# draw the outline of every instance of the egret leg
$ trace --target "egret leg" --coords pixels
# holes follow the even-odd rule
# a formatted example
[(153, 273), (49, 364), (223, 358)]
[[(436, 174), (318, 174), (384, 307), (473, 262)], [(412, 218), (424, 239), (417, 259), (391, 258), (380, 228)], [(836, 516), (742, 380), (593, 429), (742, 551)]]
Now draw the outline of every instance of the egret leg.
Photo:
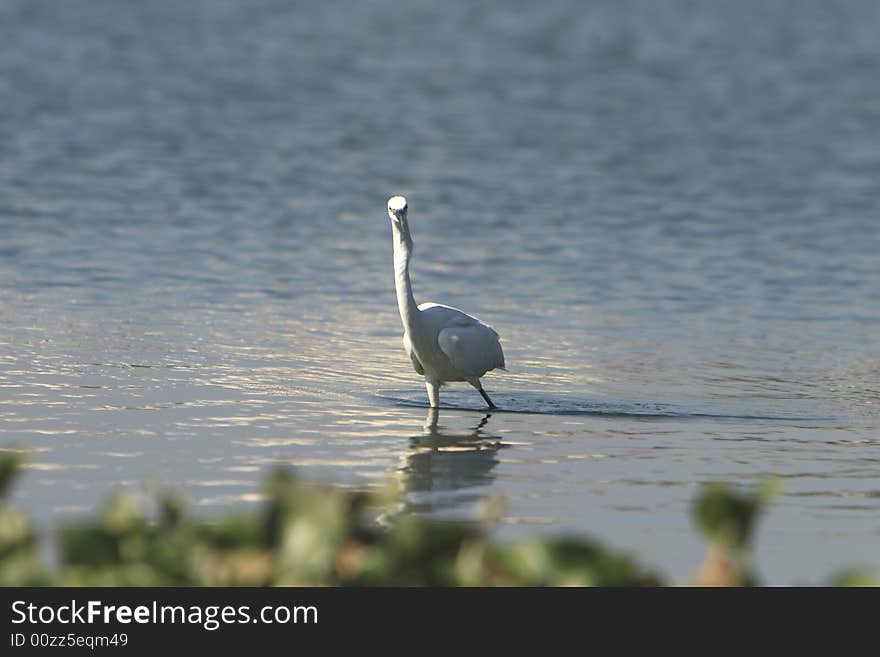
[(432, 436), (438, 435), (438, 429), (439, 411), (435, 406), (429, 409), (424, 425), (424, 429), (425, 435)]
[(426, 380), (426, 386), (429, 402), (430, 408), (439, 408), (439, 385), (434, 382)]
[(481, 386), (478, 390), (481, 395), (487, 403), (490, 410), (496, 410), (497, 406), (494, 404), (485, 391)]

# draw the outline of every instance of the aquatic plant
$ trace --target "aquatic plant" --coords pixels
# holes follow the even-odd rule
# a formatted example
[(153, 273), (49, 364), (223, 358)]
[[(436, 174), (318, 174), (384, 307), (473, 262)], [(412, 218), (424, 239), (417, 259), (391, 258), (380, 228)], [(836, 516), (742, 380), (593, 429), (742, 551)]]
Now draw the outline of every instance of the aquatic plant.
[(49, 580), (39, 562), (37, 551), (37, 537), (31, 525), (24, 515), (12, 509), (6, 501), (12, 482), (24, 459), (20, 452), (8, 452), (0, 455), (0, 586), (37, 586), (47, 584)]
[[(319, 585), (354, 586), (654, 586), (667, 584), (663, 578), (628, 555), (583, 538), (531, 538), (509, 543), (491, 541), (484, 524), (443, 522), (411, 514), (398, 516), (388, 526), (376, 520), (392, 503), (387, 492), (352, 492), (301, 482), (288, 470), (277, 470), (266, 482), (266, 502), (257, 513), (234, 513), (211, 519), (199, 519), (190, 514), (180, 497), (158, 495), (158, 513), (149, 518), (141, 499), (128, 495), (115, 496), (93, 520), (78, 521), (59, 528), (59, 567), (51, 571), (39, 564), (36, 533), (26, 518), (8, 505), (8, 492), (23, 457), (17, 452), (0, 455), (0, 585), (154, 586)], [(706, 562), (691, 584), (748, 585), (757, 581), (749, 559), (749, 548), (756, 522), (773, 493), (773, 485), (764, 485), (751, 492), (740, 492), (718, 483), (705, 486), (694, 504), (694, 519), (710, 543)], [(846, 571), (830, 583), (840, 585), (876, 585), (878, 581), (866, 572)]]
[(752, 585), (758, 582), (751, 560), (751, 544), (756, 524), (765, 508), (777, 491), (776, 480), (767, 480), (752, 491), (739, 491), (723, 483), (714, 482), (704, 486), (693, 507), (693, 518), (699, 530), (709, 543), (706, 558), (692, 584), (719, 586)]

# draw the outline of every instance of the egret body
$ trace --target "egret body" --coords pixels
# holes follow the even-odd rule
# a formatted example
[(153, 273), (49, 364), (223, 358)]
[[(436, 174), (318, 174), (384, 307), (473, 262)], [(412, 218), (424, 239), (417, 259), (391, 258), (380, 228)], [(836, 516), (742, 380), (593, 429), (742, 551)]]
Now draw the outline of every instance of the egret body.
[(413, 249), (413, 243), (407, 221), (407, 202), (403, 196), (394, 196), (388, 200), (388, 213), (391, 220), (396, 293), (399, 311), (404, 328), (403, 343), (417, 373), (424, 376), (430, 405), (433, 409), (439, 406), (439, 387), (448, 382), (467, 382), (478, 390), (491, 409), (497, 408), (483, 389), (480, 379), (489, 370), (505, 368), (505, 360), (497, 332), (493, 328), (474, 317), (452, 307), (429, 302), (417, 305), (414, 299), (409, 273), (409, 265)]

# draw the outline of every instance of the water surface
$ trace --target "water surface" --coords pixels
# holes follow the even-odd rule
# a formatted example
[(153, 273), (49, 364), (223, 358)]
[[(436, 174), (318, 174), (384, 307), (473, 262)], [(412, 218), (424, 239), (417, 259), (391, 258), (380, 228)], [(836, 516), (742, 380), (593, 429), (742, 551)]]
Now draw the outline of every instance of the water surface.
[[(505, 498), (498, 538), (570, 532), (598, 537), (679, 578), (692, 573), (703, 553), (688, 513), (700, 483), (716, 479), (749, 484), (771, 474), (782, 478), (783, 491), (762, 524), (756, 548), (759, 568), (771, 583), (818, 581), (842, 565), (880, 566), (880, 228), (880, 39), (880, 4), (865, 1), (776, 3), (516, 2), (494, 8), (436, 2), (344, 2), (295, 7), (279, 0), (126, 3), (7, 0), (0, 9), (0, 446), (35, 450), (14, 499), (44, 526), (89, 512), (113, 490), (170, 485), (207, 513), (257, 503), (267, 469), (289, 463), (310, 479), (355, 487), (398, 481), (409, 509), (442, 517), (474, 519), (493, 495)], [(418, 301), (439, 301), (478, 315), (500, 331), (510, 371), (483, 380), (502, 412), (486, 414), (477, 393), (459, 384), (443, 390), (443, 409), (433, 418), (400, 342), (385, 202), (391, 194), (407, 194), (415, 246), (413, 281)]]

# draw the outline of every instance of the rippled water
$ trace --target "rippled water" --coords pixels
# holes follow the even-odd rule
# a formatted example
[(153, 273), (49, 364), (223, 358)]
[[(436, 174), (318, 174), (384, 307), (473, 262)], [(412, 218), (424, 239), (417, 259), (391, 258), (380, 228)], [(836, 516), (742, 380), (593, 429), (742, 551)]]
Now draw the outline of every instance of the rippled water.
[[(410, 508), (444, 517), (473, 518), (490, 495), (507, 500), (498, 536), (570, 532), (595, 535), (680, 578), (694, 571), (703, 551), (687, 515), (699, 483), (714, 479), (750, 483), (770, 474), (783, 478), (783, 491), (758, 532), (757, 561), (769, 582), (818, 581), (840, 565), (880, 566), (880, 202), (880, 5), (873, 2), (561, 2), (485, 4), (354, 2), (294, 6), (286, 2), (64, 2), (6, 0), (0, 7), (0, 444), (35, 450), (14, 499), (44, 524), (90, 510), (112, 490), (168, 484), (208, 511), (256, 502), (266, 469), (292, 463), (307, 477), (353, 487), (399, 480)], [(402, 350), (392, 284), (386, 197), (409, 196), (417, 301), (436, 300), (475, 313), (500, 331), (511, 373), (487, 376), (483, 383), (503, 411), (487, 415), (476, 392), (459, 384), (445, 389), (439, 418), (428, 413), (423, 387)]]

